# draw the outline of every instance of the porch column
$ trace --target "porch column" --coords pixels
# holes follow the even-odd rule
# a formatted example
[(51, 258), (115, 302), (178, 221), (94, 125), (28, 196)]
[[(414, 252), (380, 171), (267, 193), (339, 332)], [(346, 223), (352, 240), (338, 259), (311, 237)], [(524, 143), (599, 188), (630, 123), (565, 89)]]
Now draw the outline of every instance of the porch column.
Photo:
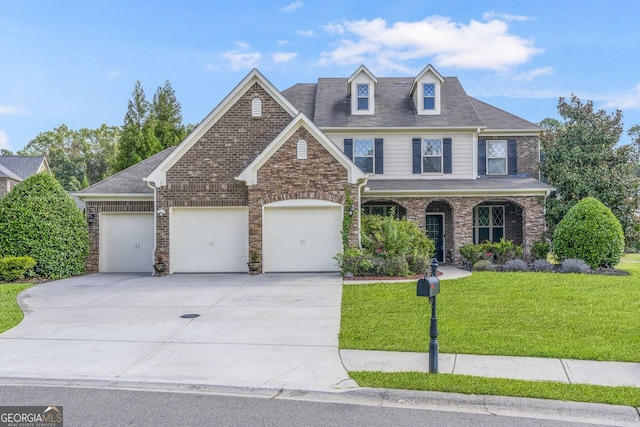
[(453, 261), (454, 265), (460, 265), (462, 262), (462, 257), (460, 254), (460, 249), (463, 245), (468, 244), (473, 242), (473, 229), (472, 214), (473, 206), (477, 205), (477, 200), (473, 199), (458, 198), (450, 201), (452, 206), (453, 232)]
[(524, 198), (521, 203), (524, 207), (522, 216), (523, 218), (523, 246), (525, 259), (531, 261), (531, 247), (536, 241), (541, 240), (545, 231), (544, 202), (538, 197), (532, 196)]

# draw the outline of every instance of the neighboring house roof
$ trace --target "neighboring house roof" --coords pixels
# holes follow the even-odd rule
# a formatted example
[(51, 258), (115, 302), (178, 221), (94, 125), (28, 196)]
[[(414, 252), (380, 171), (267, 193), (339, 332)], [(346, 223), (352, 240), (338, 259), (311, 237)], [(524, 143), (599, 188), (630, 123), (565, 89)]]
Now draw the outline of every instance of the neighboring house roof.
[(162, 151), (93, 185), (77, 193), (78, 197), (85, 198), (93, 196), (120, 194), (123, 195), (152, 195), (153, 191), (143, 179), (165, 159), (177, 147), (170, 147)]
[(48, 162), (44, 156), (0, 156), (0, 177), (7, 177), (17, 181), (21, 181), (42, 170), (50, 171), (49, 170)]
[(450, 179), (432, 180), (387, 180), (381, 179), (369, 180), (365, 188), (365, 193), (372, 195), (383, 195), (387, 193), (395, 195), (406, 193), (411, 194), (415, 193), (440, 195), (449, 194), (454, 195), (488, 194), (497, 195), (502, 193), (511, 194), (525, 194), (544, 195), (549, 191), (554, 191), (553, 187), (534, 178), (494, 177), (471, 180)]
[(302, 126), (339, 162), (344, 166), (348, 174), (348, 182), (354, 184), (367, 177), (358, 166), (352, 161), (320, 130), (303, 113), (299, 113), (265, 149), (242, 171), (236, 179), (245, 182), (249, 186), (257, 184), (258, 177), (257, 172), (276, 151)]

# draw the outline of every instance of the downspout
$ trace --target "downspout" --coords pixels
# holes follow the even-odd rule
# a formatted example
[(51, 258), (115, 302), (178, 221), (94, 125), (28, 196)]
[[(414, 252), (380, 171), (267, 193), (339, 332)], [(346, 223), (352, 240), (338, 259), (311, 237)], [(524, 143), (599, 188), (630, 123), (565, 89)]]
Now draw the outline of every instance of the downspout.
[(366, 183), (367, 182), (367, 178), (366, 178), (361, 182), (363, 183), (358, 184), (358, 205), (357, 216), (358, 222), (357, 227), (358, 245), (359, 249), (362, 249), (361, 238), (361, 204), (362, 192), (361, 190)]
[[(146, 181), (147, 185), (151, 188), (153, 189), (154, 199), (153, 207), (154, 229), (154, 248), (152, 254), (152, 261), (151, 265), (155, 265), (155, 256), (157, 248), (157, 206), (156, 193), (156, 189), (155, 185), (151, 185), (150, 181)], [(154, 276), (154, 272), (152, 270), (152, 276)]]

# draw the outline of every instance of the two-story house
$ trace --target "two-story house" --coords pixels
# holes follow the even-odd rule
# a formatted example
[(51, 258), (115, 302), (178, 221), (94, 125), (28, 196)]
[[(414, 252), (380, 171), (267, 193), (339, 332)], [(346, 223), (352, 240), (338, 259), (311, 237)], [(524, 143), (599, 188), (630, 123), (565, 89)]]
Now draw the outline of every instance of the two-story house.
[(0, 156), (0, 198), (10, 191), (14, 186), (34, 174), (45, 171), (51, 173), (45, 156)]
[[(430, 65), (415, 77), (386, 78), (375, 76), (363, 65), (347, 78), (322, 78), (312, 84), (299, 84), (280, 92), (257, 70), (251, 71), (179, 146), (162, 152), (78, 194), (86, 201), (91, 247), (87, 271), (150, 271), (154, 254), (169, 264), (170, 272), (244, 272), (250, 252), (261, 258), (263, 272), (294, 271), (337, 271), (333, 257), (342, 249), (340, 228), (345, 215), (354, 215), (349, 242), (357, 246), (360, 214), (396, 214), (417, 222), (436, 243), (439, 262), (460, 263), (459, 248), (466, 243), (505, 238), (524, 245), (526, 253), (544, 231), (544, 199), (552, 188), (538, 180), (539, 142), (540, 127), (467, 95), (456, 77), (443, 77)], [(357, 209), (344, 209), (348, 197)]]

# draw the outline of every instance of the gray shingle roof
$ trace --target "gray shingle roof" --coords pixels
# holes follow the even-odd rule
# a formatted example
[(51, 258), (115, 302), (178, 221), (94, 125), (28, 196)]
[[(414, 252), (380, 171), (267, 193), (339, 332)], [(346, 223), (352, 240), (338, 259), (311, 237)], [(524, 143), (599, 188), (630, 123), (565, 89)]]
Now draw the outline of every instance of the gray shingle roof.
[(537, 125), (491, 105), (472, 97), (469, 97), (470, 101), (477, 111), (479, 116), (488, 129), (494, 129), (498, 130), (502, 129), (517, 130), (541, 130), (541, 128)]
[(36, 173), (46, 159), (42, 156), (0, 156), (0, 176), (7, 177), (21, 181)]
[(552, 190), (554, 188), (534, 178), (504, 177), (491, 177), (472, 180), (456, 180), (452, 179), (436, 180), (384, 180), (372, 179), (367, 182), (365, 193), (368, 191), (433, 191), (437, 192), (446, 191), (456, 192), (460, 191), (465, 192), (480, 192), (491, 195), (491, 191), (506, 190), (512, 190), (516, 192), (521, 190), (542, 191)]
[(138, 163), (81, 191), (78, 195), (103, 194), (153, 194), (153, 189), (149, 187), (143, 179), (154, 169), (173, 151), (175, 147), (170, 147)]
[(297, 84), (283, 91), (283, 95), (297, 108), (310, 118), (319, 128), (346, 127), (420, 127), (424, 128), (435, 127), (466, 127), (470, 128), (481, 127), (498, 130), (540, 130), (537, 125), (467, 95), (457, 77), (446, 77), (441, 88), (441, 115), (418, 115), (410, 91), (414, 82), (414, 77), (393, 78), (379, 78), (376, 88), (374, 115), (352, 115), (347, 78), (319, 78), (317, 84)]

